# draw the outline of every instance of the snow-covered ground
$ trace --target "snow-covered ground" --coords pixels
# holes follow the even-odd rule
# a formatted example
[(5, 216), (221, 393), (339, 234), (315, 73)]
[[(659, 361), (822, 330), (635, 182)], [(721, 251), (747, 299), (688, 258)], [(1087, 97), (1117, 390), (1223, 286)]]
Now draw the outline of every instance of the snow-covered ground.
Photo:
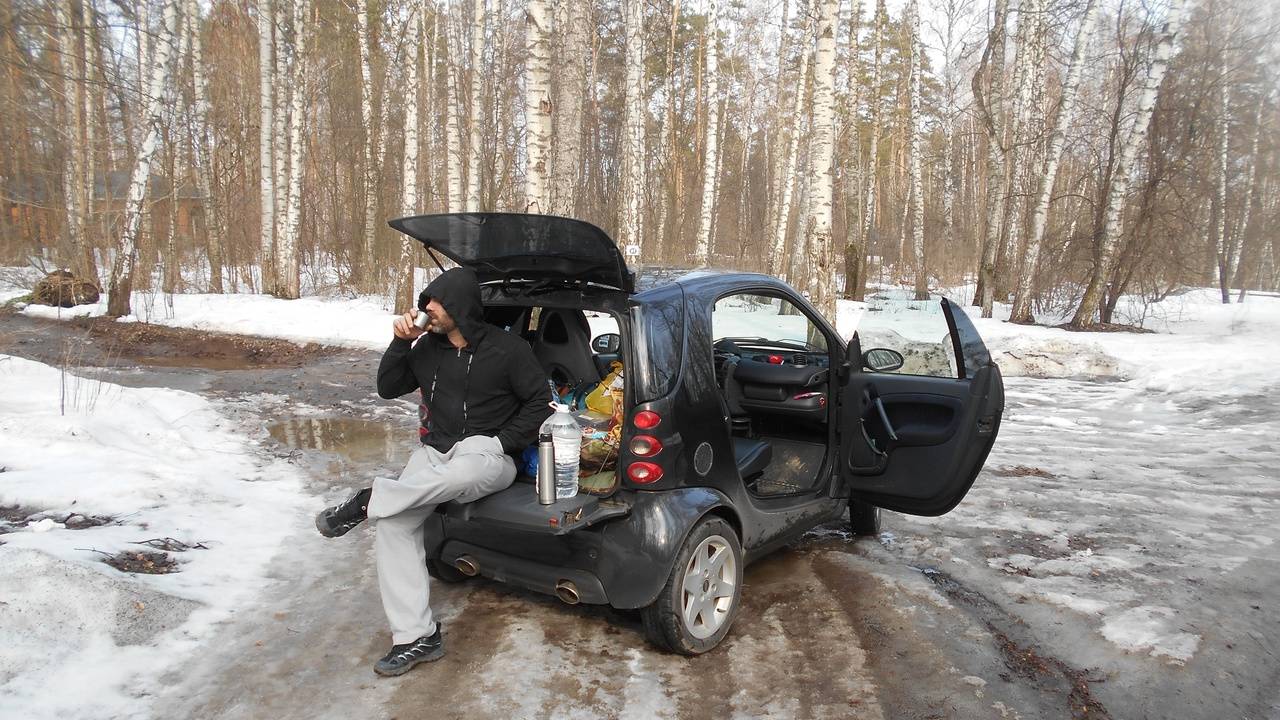
[[(252, 436), (205, 398), (177, 390), (123, 387), (96, 379), (82, 367), (77, 375), (18, 357), (0, 355), (0, 508), (6, 508), (0, 544), (0, 715), (7, 718), (98, 717), (148, 717), (148, 698), (156, 692), (163, 674), (180, 669), (192, 653), (216, 635), (217, 626), (251, 601), (264, 586), (266, 565), (300, 517), (300, 481), (295, 467), (266, 455)], [(138, 542), (168, 541), (178, 571), (166, 574), (127, 574), (102, 562), (111, 554), (154, 550)], [(107, 521), (104, 525), (77, 529), (87, 518)]]

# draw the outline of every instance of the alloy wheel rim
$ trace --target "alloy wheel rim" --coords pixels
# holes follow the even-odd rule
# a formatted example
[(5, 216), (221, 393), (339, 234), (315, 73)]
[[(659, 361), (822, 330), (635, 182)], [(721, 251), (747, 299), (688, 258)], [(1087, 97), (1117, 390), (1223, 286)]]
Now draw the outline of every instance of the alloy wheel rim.
[(712, 636), (724, 626), (736, 600), (737, 588), (736, 560), (731, 547), (726, 539), (718, 534), (701, 540), (685, 568), (681, 594), (680, 616), (686, 630), (697, 639), (705, 639)]

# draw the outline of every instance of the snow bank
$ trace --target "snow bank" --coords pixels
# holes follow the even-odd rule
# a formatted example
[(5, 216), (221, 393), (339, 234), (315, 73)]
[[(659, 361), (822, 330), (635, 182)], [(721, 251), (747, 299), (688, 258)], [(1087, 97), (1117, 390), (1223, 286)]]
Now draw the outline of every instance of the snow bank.
[[(304, 521), (299, 475), (288, 464), (266, 457), (235, 423), (200, 396), (175, 390), (125, 387), (61, 373), (55, 367), (0, 354), (0, 506), (20, 506), (32, 515), (9, 526), (0, 553), (0, 638), (0, 705), (10, 717), (118, 717), (146, 715), (146, 698), (161, 689), (161, 674), (181, 668), (183, 658), (211, 636), (215, 625), (249, 601), (266, 583), (265, 568), (285, 537)], [(166, 538), (209, 548), (170, 553), (180, 571), (165, 575), (136, 575), (120, 572), (100, 561), (108, 554), (148, 549), (136, 543)], [(70, 513), (114, 518), (106, 525), (74, 531), (61, 523)]]
[[(1230, 393), (1248, 394), (1269, 382), (1267, 367), (1280, 347), (1280, 296), (1252, 293), (1245, 303), (1222, 304), (1215, 288), (1192, 289), (1153, 304), (1131, 297), (1123, 298), (1116, 311), (1117, 320), (1140, 323), (1155, 333), (1073, 332), (1054, 327), (1067, 319), (1050, 316), (1039, 318), (1043, 325), (1015, 325), (1007, 322), (1011, 306), (997, 302), (993, 318), (981, 318), (978, 308), (962, 304), (1006, 376), (1088, 380), (1130, 380), (1156, 392), (1221, 389), (1225, 378), (1232, 378)], [(203, 294), (171, 295), (138, 292), (133, 295), (134, 320), (174, 326), (379, 350), (389, 342), (393, 308), (386, 297), (368, 296), (351, 299), (312, 297), (289, 301), (256, 294)], [(886, 287), (872, 289), (865, 302), (837, 301), (836, 329), (847, 338), (857, 329), (865, 335), (893, 332), (922, 353), (939, 349), (948, 330), (937, 303), (911, 301), (911, 290)], [(34, 316), (60, 318), (103, 315), (107, 306), (105, 298), (99, 304), (68, 309), (28, 306), (22, 312)], [(617, 330), (610, 317), (592, 318), (593, 334)], [(17, 290), (9, 275), (0, 272), (0, 293)], [(972, 294), (972, 288), (958, 288), (951, 294), (959, 301)]]

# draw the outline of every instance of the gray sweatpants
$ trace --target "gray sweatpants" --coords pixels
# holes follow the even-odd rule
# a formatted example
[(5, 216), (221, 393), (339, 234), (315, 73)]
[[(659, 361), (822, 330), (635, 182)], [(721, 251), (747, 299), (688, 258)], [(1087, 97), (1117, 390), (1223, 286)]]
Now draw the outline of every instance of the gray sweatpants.
[(445, 454), (425, 445), (416, 449), (398, 479), (381, 477), (374, 480), (367, 516), (374, 524), (377, 570), (382, 601), (393, 635), (393, 644), (404, 644), (433, 633), (435, 626), (429, 604), (429, 589), (424, 542), (424, 521), (439, 503), (448, 501), (469, 502), (506, 488), (513, 482), (516, 472), (513, 460), (504, 453), (496, 437), (477, 435), (460, 440)]

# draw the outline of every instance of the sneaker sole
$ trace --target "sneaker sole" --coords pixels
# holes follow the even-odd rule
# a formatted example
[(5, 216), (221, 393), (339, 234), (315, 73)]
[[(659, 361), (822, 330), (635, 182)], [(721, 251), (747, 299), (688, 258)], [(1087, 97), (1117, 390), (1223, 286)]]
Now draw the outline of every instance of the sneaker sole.
[(432, 653), (416, 659), (399, 668), (390, 670), (384, 670), (375, 665), (374, 670), (376, 674), (385, 677), (393, 677), (402, 675), (408, 672), (418, 664), (426, 662), (432, 662), (438, 660), (444, 656), (445, 652), (443, 646), (436, 651)]
[(326, 538), (336, 538), (344, 535), (360, 523), (358, 522), (350, 526), (345, 527), (341, 524), (335, 528), (328, 523), (328, 519), (332, 516), (331, 509), (326, 509), (317, 514), (315, 518), (315, 525), (319, 533)]

